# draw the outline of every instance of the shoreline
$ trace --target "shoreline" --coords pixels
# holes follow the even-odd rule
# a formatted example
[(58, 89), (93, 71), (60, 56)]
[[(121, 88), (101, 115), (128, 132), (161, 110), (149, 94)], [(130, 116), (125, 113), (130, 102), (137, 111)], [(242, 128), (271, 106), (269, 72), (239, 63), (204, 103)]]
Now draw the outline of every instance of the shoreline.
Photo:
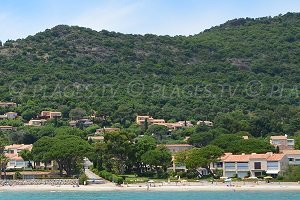
[(275, 185), (271, 184), (251, 185), (234, 186), (218, 185), (190, 185), (182, 186), (184, 185), (176, 186), (169, 186), (167, 185), (163, 186), (151, 187), (148, 189), (146, 185), (141, 185), (119, 186), (91, 185), (75, 187), (71, 185), (54, 186), (48, 185), (28, 185), (6, 186), (0, 186), (0, 192), (128, 192), (126, 191), (133, 192), (190, 192), (205, 191), (209, 192), (218, 191), (218, 192), (227, 191), (235, 192), (240, 191), (257, 191), (261, 192), (278, 191), (293, 191), (300, 192), (300, 185), (296, 183), (292, 184), (285, 184)]

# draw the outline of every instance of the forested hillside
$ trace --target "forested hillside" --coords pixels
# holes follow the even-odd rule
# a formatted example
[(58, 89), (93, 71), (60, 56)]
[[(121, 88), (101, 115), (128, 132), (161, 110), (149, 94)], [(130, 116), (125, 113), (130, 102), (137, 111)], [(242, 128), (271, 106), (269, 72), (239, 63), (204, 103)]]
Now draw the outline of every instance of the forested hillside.
[(300, 129), (299, 96), (300, 68), (300, 13), (289, 13), (281, 16), (252, 19), (236, 19), (193, 36), (179, 36), (133, 35), (104, 31), (99, 32), (86, 28), (60, 25), (24, 39), (5, 42), (0, 49), (0, 101), (14, 101), (21, 105), (16, 109), (21, 114), (25, 112), (37, 113), (47, 108), (62, 111), (66, 117), (71, 109), (81, 107), (89, 113), (96, 111), (98, 115), (104, 115), (112, 123), (119, 123), (127, 128), (134, 120), (135, 114), (149, 114), (155, 117), (170, 120), (213, 120), (216, 126), (228, 129), (232, 133), (240, 131), (248, 131), (255, 136), (265, 135), (272, 132), (293, 134)]

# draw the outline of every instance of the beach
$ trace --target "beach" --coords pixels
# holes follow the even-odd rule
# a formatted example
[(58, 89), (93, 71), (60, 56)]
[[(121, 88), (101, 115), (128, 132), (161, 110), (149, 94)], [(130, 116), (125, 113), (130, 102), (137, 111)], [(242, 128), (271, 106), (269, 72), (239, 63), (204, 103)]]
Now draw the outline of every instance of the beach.
[(260, 184), (252, 183), (245, 183), (241, 182), (231, 183), (231, 186), (224, 183), (220, 183), (212, 184), (208, 182), (206, 183), (189, 183), (176, 185), (172, 184), (164, 183), (156, 183), (149, 187), (145, 183), (141, 184), (134, 184), (118, 186), (111, 184), (80, 185), (79, 187), (70, 185), (50, 186), (52, 185), (24, 185), (0, 186), (0, 192), (5, 192), (12, 191), (10, 192), (26, 191), (31, 192), (38, 191), (36, 192), (43, 191), (55, 192), (62, 191), (92, 192), (101, 191), (158, 191), (196, 191), (300, 191), (300, 184), (296, 183), (268, 183), (258, 183)]

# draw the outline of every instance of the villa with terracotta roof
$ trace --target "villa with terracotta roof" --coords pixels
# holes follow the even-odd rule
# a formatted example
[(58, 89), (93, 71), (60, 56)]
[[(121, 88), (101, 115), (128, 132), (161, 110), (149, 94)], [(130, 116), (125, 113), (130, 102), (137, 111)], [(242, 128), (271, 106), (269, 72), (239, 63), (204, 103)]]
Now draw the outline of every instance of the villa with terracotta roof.
[(282, 150), (282, 153), (286, 155), (287, 156), (289, 161), (289, 165), (300, 165), (300, 150)]
[(154, 119), (153, 117), (149, 116), (137, 116), (136, 119), (136, 123), (139, 125), (143, 125), (147, 120), (147, 122), (149, 125), (154, 123), (158, 124), (156, 123), (165, 123), (165, 120), (163, 119)]
[(4, 107), (2, 108), (9, 107), (17, 107), (17, 104), (13, 102), (0, 102), (0, 107)]
[(175, 153), (183, 151), (192, 149), (193, 147), (192, 145), (186, 144), (165, 144), (167, 145), (163, 145), (173, 154), (175, 154)]
[(0, 131), (9, 131), (14, 129), (14, 127), (12, 126), (0, 126)]
[(153, 117), (149, 116), (137, 116), (136, 119), (136, 123), (139, 125), (143, 125), (147, 120), (148, 125), (153, 125), (151, 124), (157, 125), (161, 125), (167, 127), (171, 130), (176, 130), (183, 127), (190, 127), (194, 125), (190, 122), (192, 121), (185, 121), (171, 122), (167, 122), (163, 119), (154, 119)]
[(288, 157), (284, 154), (274, 154), (270, 152), (265, 154), (247, 154), (235, 155), (228, 153), (221, 158), (223, 170), (223, 177), (232, 177), (236, 176), (241, 178), (248, 177), (257, 177), (261, 176), (265, 174), (275, 177), (282, 174), (286, 170), (288, 166)]
[(108, 132), (116, 132), (120, 131), (120, 128), (106, 127), (98, 129), (97, 128), (95, 134), (97, 135), (98, 134), (102, 134)]
[(286, 150), (293, 150), (294, 148), (295, 143), (294, 139), (288, 139), (287, 135), (283, 135), (285, 136), (271, 136), (270, 139), (270, 144), (274, 146), (274, 147), (278, 147), (279, 149), (279, 151)]
[(33, 145), (31, 144), (27, 145), (23, 144), (12, 144), (14, 145), (5, 146), (5, 156), (9, 158), (9, 161), (7, 165), (7, 169), (25, 169), (29, 167), (29, 163), (30, 163), (36, 167), (38, 169), (56, 169), (57, 167), (54, 161), (50, 161), (46, 163), (29, 161), (25, 161), (19, 154), (22, 150), (27, 150), (31, 151)]
[(177, 122), (173, 123), (153, 123), (153, 124), (167, 127), (168, 129), (169, 127), (170, 132), (172, 130), (176, 130), (183, 127), (183, 125)]
[(47, 111), (42, 111), (40, 115), (41, 118), (48, 118), (52, 119), (55, 118), (60, 118), (62, 117), (62, 113), (61, 112)]
[(5, 157), (6, 155), (9, 159), (10, 160), (7, 165), (7, 169), (23, 169), (28, 167), (29, 161), (24, 161), (20, 155), (19, 157), (19, 153), (23, 150), (27, 150), (31, 151), (32, 147), (32, 144), (28, 145), (20, 144), (12, 144), (14, 145), (5, 146)]
[(8, 112), (3, 115), (0, 115), (0, 120), (14, 119), (17, 118), (18, 114), (15, 112)]
[(45, 124), (46, 120), (44, 119), (33, 119), (29, 121), (28, 124), (23, 124), (26, 126), (43, 126)]

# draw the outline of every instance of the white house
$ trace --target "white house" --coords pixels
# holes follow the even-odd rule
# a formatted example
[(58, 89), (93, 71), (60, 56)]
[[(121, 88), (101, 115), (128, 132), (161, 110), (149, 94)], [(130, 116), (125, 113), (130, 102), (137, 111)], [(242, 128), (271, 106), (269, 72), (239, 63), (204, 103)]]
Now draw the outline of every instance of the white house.
[(43, 126), (45, 124), (46, 120), (44, 119), (40, 119), (42, 120), (31, 120), (27, 123), (29, 124), (25, 124), (23, 125), (32, 126)]
[(6, 115), (8, 119), (13, 119), (17, 118), (18, 114), (15, 112), (8, 112), (4, 114)]
[(4, 107), (2, 108), (9, 107), (17, 107), (17, 104), (13, 102), (0, 102), (0, 107)]
[(197, 122), (197, 125), (205, 126), (203, 125), (211, 127), (213, 126), (213, 122), (209, 121), (201, 121), (201, 120)]
[(9, 131), (14, 129), (14, 127), (10, 126), (0, 126), (0, 131)]

